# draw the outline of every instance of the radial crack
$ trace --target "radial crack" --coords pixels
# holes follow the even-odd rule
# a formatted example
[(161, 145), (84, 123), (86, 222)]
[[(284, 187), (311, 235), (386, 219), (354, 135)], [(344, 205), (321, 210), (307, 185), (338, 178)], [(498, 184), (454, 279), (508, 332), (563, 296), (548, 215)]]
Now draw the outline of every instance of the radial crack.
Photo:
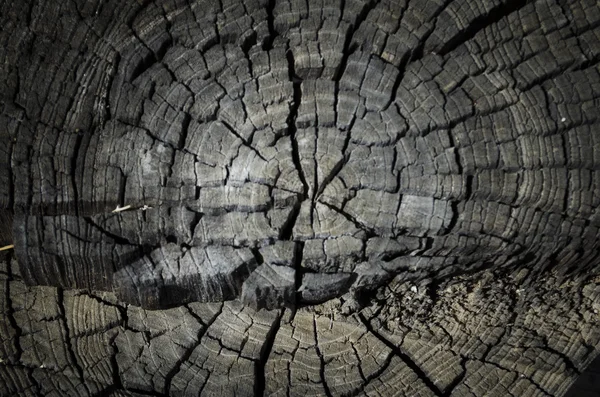
[(64, 292), (62, 288), (57, 288), (57, 299), (59, 312), (62, 319), (64, 323), (65, 335), (65, 346), (79, 377), (82, 381), (84, 380), (83, 369), (77, 360), (77, 358), (73, 349), (70, 332), (67, 319), (64, 303)]
[(340, 66), (334, 78), (335, 81), (339, 81), (344, 73), (345, 71), (347, 62), (349, 57), (353, 51), (350, 47), (350, 45), (355, 34), (366, 19), (371, 11), (379, 4), (379, 0), (372, 0), (364, 5), (363, 8), (357, 17), (355, 24), (351, 28), (347, 34), (347, 35), (342, 52), (343, 56), (341, 61)]
[(400, 348), (377, 332), (362, 314), (358, 314), (360, 319), (370, 333), (372, 334), (389, 348), (412, 370), (435, 395), (439, 397), (443, 397), (444, 395), (441, 391), (418, 365), (404, 352)]
[(210, 327), (223, 311), (223, 304), (221, 304), (218, 312), (205, 324), (199, 316), (187, 305), (185, 306), (190, 314), (202, 325), (198, 331), (196, 336), (197, 340), (193, 345), (189, 347), (177, 361), (173, 367), (165, 376), (165, 394), (170, 396), (170, 391), (172, 384), (174, 378), (181, 368), (181, 367), (191, 356), (197, 347), (201, 345), (202, 338)]
[(457, 47), (473, 38), (477, 33), (487, 27), (496, 23), (502, 19), (522, 8), (529, 3), (528, 1), (516, 0), (512, 0), (494, 7), (486, 14), (476, 18), (464, 29), (451, 38), (447, 40), (445, 44), (439, 49), (438, 53), (443, 56), (451, 52)]
[(320, 368), (319, 372), (325, 393), (326, 397), (332, 397), (332, 395), (326, 380), (325, 373), (325, 361), (322, 353), (319, 347), (318, 342), (318, 336), (316, 318), (316, 314), (313, 317), (313, 329), (314, 333), (315, 349), (317, 354), (320, 361)]
[(6, 286), (5, 297), (8, 310), (6, 314), (7, 319), (10, 325), (15, 332), (14, 339), (14, 344), (16, 352), (15, 362), (20, 362), (23, 351), (23, 349), (20, 342), (20, 338), (23, 333), (22, 328), (18, 324), (15, 318), (15, 311), (11, 296), (11, 283), (14, 279), (12, 269), (10, 255), (6, 261), (9, 276), (6, 282)]
[(262, 346), (259, 360), (255, 364), (255, 396), (264, 396), (266, 383), (265, 378), (265, 367), (271, 352), (276, 336), (281, 324), (281, 320), (286, 309), (282, 309), (277, 318), (267, 333), (264, 344)]

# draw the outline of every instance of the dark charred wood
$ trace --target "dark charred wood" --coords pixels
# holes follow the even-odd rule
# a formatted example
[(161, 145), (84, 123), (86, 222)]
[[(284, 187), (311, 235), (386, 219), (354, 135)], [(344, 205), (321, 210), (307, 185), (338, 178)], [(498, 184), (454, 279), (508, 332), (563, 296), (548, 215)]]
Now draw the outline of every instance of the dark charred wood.
[(561, 396), (594, 357), (599, 344), (600, 273), (600, 7), (596, 1), (339, 0), (333, 1), (242, 0), (68, 1), (5, 1), (0, 4), (0, 293), (0, 395), (284, 395)]

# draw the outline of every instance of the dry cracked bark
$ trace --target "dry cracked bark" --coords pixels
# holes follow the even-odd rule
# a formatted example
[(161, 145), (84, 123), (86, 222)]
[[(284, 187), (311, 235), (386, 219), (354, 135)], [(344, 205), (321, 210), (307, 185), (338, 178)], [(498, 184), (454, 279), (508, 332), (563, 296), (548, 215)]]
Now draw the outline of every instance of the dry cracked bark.
[(15, 249), (0, 252), (3, 320), (0, 324), (0, 394), (43, 395), (175, 395), (560, 396), (593, 358), (600, 343), (599, 310), (600, 146), (598, 112), (600, 105), (600, 7), (593, 1), (335, 1), (230, 0), (212, 1), (8, 1), (0, 5), (0, 93), (0, 242)]

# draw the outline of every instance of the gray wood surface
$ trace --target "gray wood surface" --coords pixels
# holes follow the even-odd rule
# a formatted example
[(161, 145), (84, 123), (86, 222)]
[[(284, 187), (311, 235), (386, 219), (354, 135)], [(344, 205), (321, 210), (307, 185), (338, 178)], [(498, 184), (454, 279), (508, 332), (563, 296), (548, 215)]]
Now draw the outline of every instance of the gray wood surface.
[(13, 246), (0, 253), (0, 395), (114, 396), (139, 395), (208, 396), (562, 396), (593, 359), (600, 343), (600, 4), (595, 0), (136, 0), (0, 0), (0, 246)]

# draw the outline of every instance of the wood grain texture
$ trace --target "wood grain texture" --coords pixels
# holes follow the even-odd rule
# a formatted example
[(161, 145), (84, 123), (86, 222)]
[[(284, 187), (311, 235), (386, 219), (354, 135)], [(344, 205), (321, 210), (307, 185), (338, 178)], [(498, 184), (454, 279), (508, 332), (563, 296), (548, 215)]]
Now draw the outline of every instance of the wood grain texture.
[(561, 396), (596, 354), (600, 263), (600, 134), (600, 8), (595, 1), (338, 0), (104, 1), (42, 1), (0, 2), (0, 246), (15, 244), (13, 250), (2, 251), (1, 394), (42, 395), (288, 395)]

